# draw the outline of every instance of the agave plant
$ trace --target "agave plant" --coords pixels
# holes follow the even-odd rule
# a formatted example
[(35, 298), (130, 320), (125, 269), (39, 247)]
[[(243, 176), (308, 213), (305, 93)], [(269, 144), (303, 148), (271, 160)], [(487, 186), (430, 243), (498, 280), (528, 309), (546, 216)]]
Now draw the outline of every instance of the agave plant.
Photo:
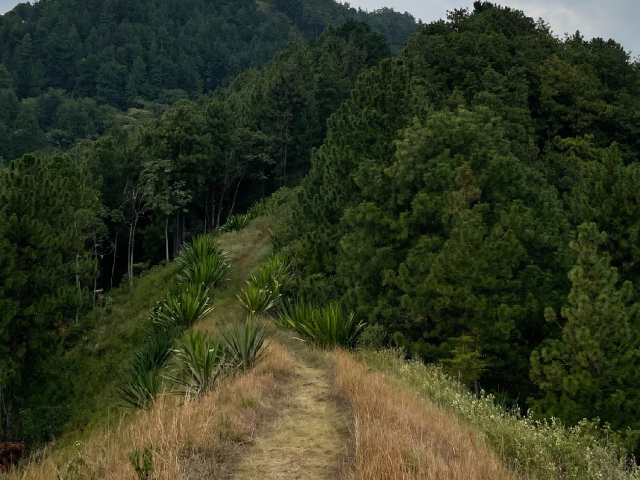
[(272, 288), (262, 288), (248, 280), (246, 287), (242, 289), (241, 294), (237, 296), (242, 306), (248, 313), (250, 318), (254, 318), (260, 315), (266, 314), (269, 310), (273, 308), (280, 297), (279, 286), (276, 281)]
[(281, 329), (295, 332), (302, 336), (307, 336), (306, 331), (304, 326), (308, 326), (313, 324), (313, 317), (315, 313), (313, 306), (301, 300), (294, 302), (288, 302), (278, 317), (274, 319), (274, 323)]
[(291, 268), (287, 259), (282, 255), (275, 255), (260, 266), (258, 273), (252, 276), (251, 279), (252, 283), (262, 288), (273, 288), (275, 282), (280, 288), (292, 278)]
[(334, 302), (321, 309), (314, 311), (313, 322), (310, 326), (304, 326), (308, 336), (317, 344), (322, 347), (334, 346), (338, 345), (350, 348), (354, 347), (360, 334), (364, 328), (365, 324), (356, 320), (354, 313), (345, 314), (339, 303)]
[(230, 217), (227, 221), (220, 229), (223, 232), (227, 232), (238, 231), (246, 227), (249, 223), (251, 219), (248, 214), (237, 214)]
[(263, 199), (254, 203), (248, 210), (247, 214), (251, 219), (263, 216), (270, 214), (267, 209), (265, 200)]
[(203, 235), (195, 238), (192, 243), (184, 245), (180, 255), (178, 261), (182, 268), (182, 272), (178, 277), (181, 282), (195, 284), (203, 284), (209, 287), (214, 287), (223, 282), (230, 267), (226, 259), (226, 255), (221, 249), (218, 243), (211, 236)]
[(181, 284), (176, 291), (168, 293), (164, 301), (152, 313), (154, 323), (167, 328), (172, 327), (176, 325), (185, 329), (189, 328), (210, 313), (212, 309), (208, 307), (209, 300), (208, 289), (202, 284)]
[(214, 387), (215, 383), (222, 374), (226, 365), (225, 349), (221, 342), (202, 333), (190, 330), (176, 343), (176, 347), (173, 351), (173, 373), (167, 377), (184, 389), (173, 393), (180, 394), (193, 394), (198, 395), (209, 390)]
[(148, 331), (145, 339), (140, 348), (136, 353), (133, 362), (134, 368), (144, 370), (150, 370), (154, 368), (160, 369), (164, 367), (171, 355), (171, 351), (176, 339), (181, 337), (184, 331), (182, 327), (176, 324), (165, 326), (154, 324), (153, 328)]
[(274, 321), (279, 328), (296, 332), (301, 336), (322, 347), (336, 346), (338, 345), (350, 348), (354, 347), (364, 327), (364, 323), (357, 321), (353, 313), (345, 314), (339, 303), (332, 303), (322, 309), (315, 309), (301, 300), (293, 304), (289, 303), (282, 314)]
[(129, 378), (124, 387), (119, 388), (118, 392), (122, 401), (121, 405), (130, 408), (147, 408), (152, 404), (157, 394), (160, 393), (162, 386), (162, 381), (158, 368), (152, 368), (148, 370), (139, 369), (134, 365), (128, 372)]
[(182, 273), (178, 274), (178, 280), (183, 283), (194, 284), (202, 284), (210, 288), (217, 286), (225, 280), (228, 271), (230, 267), (224, 254), (217, 254), (217, 255), (206, 257), (200, 260), (195, 264), (183, 269)]
[(265, 327), (250, 318), (243, 327), (236, 323), (231, 327), (221, 333), (229, 359), (230, 365), (246, 370), (252, 368), (255, 364), (263, 356), (265, 349), (263, 348), (266, 335)]

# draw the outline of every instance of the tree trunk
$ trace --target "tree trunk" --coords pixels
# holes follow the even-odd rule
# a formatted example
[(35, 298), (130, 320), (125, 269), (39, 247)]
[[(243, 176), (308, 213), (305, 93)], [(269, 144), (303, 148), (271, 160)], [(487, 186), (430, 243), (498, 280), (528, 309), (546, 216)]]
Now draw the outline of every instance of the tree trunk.
[(129, 289), (130, 297), (134, 296), (133, 295), (133, 271), (134, 249), (135, 232), (136, 228), (137, 220), (132, 223), (130, 230), (128, 250), (128, 267), (129, 285)]
[(111, 277), (110, 288), (113, 289), (113, 280), (115, 269), (116, 262), (117, 246), (118, 233), (116, 229), (116, 234), (114, 248), (114, 253), (112, 269), (111, 273)]
[(239, 187), (240, 184), (242, 180), (242, 177), (238, 182), (236, 187), (233, 199), (229, 213), (227, 217), (227, 220), (232, 216), (235, 204), (235, 199), (236, 201), (237, 194)]
[(218, 227), (221, 226), (220, 223), (221, 214), (222, 210), (223, 204), (224, 189), (223, 188), (220, 198), (220, 204), (218, 208), (218, 212), (217, 219), (216, 223)]
[(169, 221), (170, 217), (171, 216), (167, 215), (165, 223), (165, 242), (166, 258), (167, 264), (170, 260), (169, 248), (168, 227)]

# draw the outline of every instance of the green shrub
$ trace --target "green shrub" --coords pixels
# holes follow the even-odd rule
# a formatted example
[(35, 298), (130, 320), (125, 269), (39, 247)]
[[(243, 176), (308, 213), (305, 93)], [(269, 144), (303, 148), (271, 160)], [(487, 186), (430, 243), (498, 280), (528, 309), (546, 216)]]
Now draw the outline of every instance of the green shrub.
[(142, 449), (137, 448), (128, 453), (128, 458), (130, 463), (134, 469), (139, 480), (152, 480), (152, 475), (154, 471), (153, 458), (155, 447), (153, 443), (147, 443)]
[(221, 333), (225, 343), (225, 347), (229, 360), (230, 365), (246, 370), (252, 368), (255, 364), (263, 356), (265, 349), (263, 348), (266, 335), (266, 329), (256, 321), (250, 318), (243, 327), (236, 323), (231, 327)]
[(224, 347), (217, 339), (213, 339), (204, 333), (188, 330), (181, 339), (176, 342), (176, 347), (173, 352), (173, 369), (168, 378), (182, 387), (182, 390), (174, 393), (181, 394), (193, 394), (198, 395), (213, 388), (216, 381), (223, 372), (226, 364)]
[(397, 352), (389, 350), (362, 350), (357, 353), (357, 358), (370, 367), (399, 378), (418, 395), (425, 397), (456, 416), (461, 423), (472, 426), (499, 458), (503, 459), (512, 471), (521, 478), (541, 480), (571, 479), (588, 480), (605, 479), (610, 480), (639, 479), (640, 475), (634, 461), (619, 444), (619, 438), (606, 427), (601, 428), (586, 420), (572, 428), (566, 428), (558, 420), (536, 421), (528, 415), (524, 416), (514, 410), (508, 410), (496, 404), (495, 398), (482, 392), (480, 396), (475, 396), (466, 388), (443, 372), (441, 367), (416, 361), (405, 361)]
[(241, 294), (237, 296), (242, 306), (248, 313), (250, 318), (254, 318), (260, 315), (264, 315), (275, 306), (280, 297), (279, 286), (276, 282), (271, 288), (261, 288), (248, 280), (246, 287), (242, 289)]
[(208, 289), (202, 284), (182, 284), (174, 291), (168, 293), (164, 301), (152, 311), (152, 315), (154, 323), (165, 328), (170, 328), (176, 325), (185, 329), (189, 328), (210, 313), (212, 309), (208, 307), (209, 300)]
[(129, 378), (124, 386), (118, 389), (121, 401), (121, 406), (137, 409), (149, 407), (160, 392), (162, 388), (162, 380), (158, 368), (144, 369), (139, 369), (134, 365), (128, 372)]
[(278, 285), (278, 289), (281, 290), (292, 278), (292, 271), (288, 259), (282, 255), (274, 255), (260, 266), (257, 273), (251, 277), (252, 283), (261, 288), (269, 288), (274, 289), (276, 284)]
[(246, 215), (251, 219), (267, 215), (269, 214), (267, 208), (265, 199), (261, 199), (253, 204), (249, 209)]
[(171, 355), (171, 351), (176, 339), (181, 337), (184, 331), (181, 326), (175, 324), (166, 326), (156, 325), (148, 332), (144, 341), (135, 355), (133, 362), (134, 367), (138, 370), (143, 370), (160, 369), (164, 367)]
[(194, 265), (184, 269), (182, 273), (178, 275), (179, 282), (194, 284), (203, 284), (211, 289), (226, 280), (226, 276), (230, 267), (225, 257), (222, 253), (217, 255), (204, 258)]
[(312, 305), (301, 300), (294, 302), (287, 302), (286, 306), (278, 317), (273, 319), (275, 323), (280, 329), (296, 332), (302, 336), (307, 337), (305, 327), (314, 324), (313, 315), (315, 314), (315, 310)]
[(357, 341), (358, 348), (367, 348), (375, 350), (382, 349), (387, 345), (388, 337), (385, 328), (379, 324), (375, 324), (371, 325), (367, 325), (363, 330)]
[(225, 232), (239, 231), (246, 227), (249, 223), (251, 219), (248, 214), (237, 214), (230, 217), (227, 221), (220, 229), (220, 231)]
[(195, 237), (192, 243), (184, 245), (180, 255), (177, 260), (183, 271), (178, 276), (179, 281), (184, 283), (199, 284), (203, 284), (209, 287), (215, 287), (224, 281), (230, 267), (227, 261), (225, 253), (221, 249), (218, 243), (210, 236), (206, 235)]
[(294, 331), (300, 335), (321, 347), (340, 346), (351, 348), (355, 346), (364, 327), (364, 323), (357, 321), (353, 313), (345, 314), (340, 304), (334, 302), (323, 308), (315, 309), (301, 301), (288, 306), (275, 322), (281, 328)]

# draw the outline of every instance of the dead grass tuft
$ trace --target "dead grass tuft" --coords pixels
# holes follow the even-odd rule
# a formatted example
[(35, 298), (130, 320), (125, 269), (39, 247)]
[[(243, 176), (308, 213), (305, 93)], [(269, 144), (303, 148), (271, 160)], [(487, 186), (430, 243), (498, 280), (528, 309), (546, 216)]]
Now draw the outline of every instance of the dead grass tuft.
[(457, 480), (496, 480), (513, 478), (504, 465), (489, 452), (471, 429), (461, 426), (455, 418), (424, 399), (418, 399), (409, 392), (392, 388), (383, 375), (370, 372), (345, 352), (337, 352), (337, 385), (341, 394), (351, 401), (354, 412), (355, 438), (355, 463), (353, 471), (346, 476), (351, 480), (406, 480), (410, 479)]
[(293, 360), (281, 346), (272, 343), (260, 364), (250, 373), (225, 381), (214, 391), (196, 400), (161, 397), (149, 411), (140, 411), (123, 419), (118, 428), (95, 433), (88, 441), (55, 452), (40, 462), (32, 462), (21, 471), (8, 475), (9, 480), (26, 479), (32, 480), (73, 479), (137, 480), (136, 475), (128, 460), (128, 455), (133, 449), (153, 445), (154, 471), (150, 478), (159, 480), (221, 478), (229, 478), (244, 445), (253, 441), (257, 423), (275, 407), (281, 380), (293, 375)]

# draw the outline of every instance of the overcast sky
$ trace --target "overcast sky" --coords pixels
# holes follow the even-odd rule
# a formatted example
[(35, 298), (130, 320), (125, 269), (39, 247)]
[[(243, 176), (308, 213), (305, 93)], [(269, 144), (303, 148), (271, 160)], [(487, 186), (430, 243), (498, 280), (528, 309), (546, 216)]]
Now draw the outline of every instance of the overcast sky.
[[(566, 32), (573, 33), (579, 29), (585, 37), (590, 38), (595, 36), (614, 39), (620, 43), (635, 56), (640, 54), (640, 31), (636, 28), (640, 17), (640, 0), (496, 0), (496, 3), (522, 9), (527, 15), (536, 19), (541, 17), (550, 24), (555, 34), (562, 36)], [(350, 0), (351, 5), (371, 10), (385, 6), (392, 7), (400, 11), (407, 11), (426, 22), (436, 20), (445, 16), (447, 10), (472, 6), (473, 0)], [(18, 3), (14, 0), (0, 0), (0, 14), (8, 11)]]
[[(640, 31), (637, 26), (640, 19), (640, 0), (495, 0), (495, 3), (523, 10), (527, 15), (536, 19), (541, 17), (550, 24), (553, 31), (556, 35), (562, 36), (566, 33), (573, 33), (578, 29), (586, 38), (601, 37), (606, 39), (613, 38), (635, 57), (640, 54)], [(442, 18), (446, 15), (446, 11), (457, 8), (472, 7), (474, 0), (350, 0), (352, 6), (370, 10), (386, 6), (391, 6), (400, 11), (407, 11), (425, 23)]]

